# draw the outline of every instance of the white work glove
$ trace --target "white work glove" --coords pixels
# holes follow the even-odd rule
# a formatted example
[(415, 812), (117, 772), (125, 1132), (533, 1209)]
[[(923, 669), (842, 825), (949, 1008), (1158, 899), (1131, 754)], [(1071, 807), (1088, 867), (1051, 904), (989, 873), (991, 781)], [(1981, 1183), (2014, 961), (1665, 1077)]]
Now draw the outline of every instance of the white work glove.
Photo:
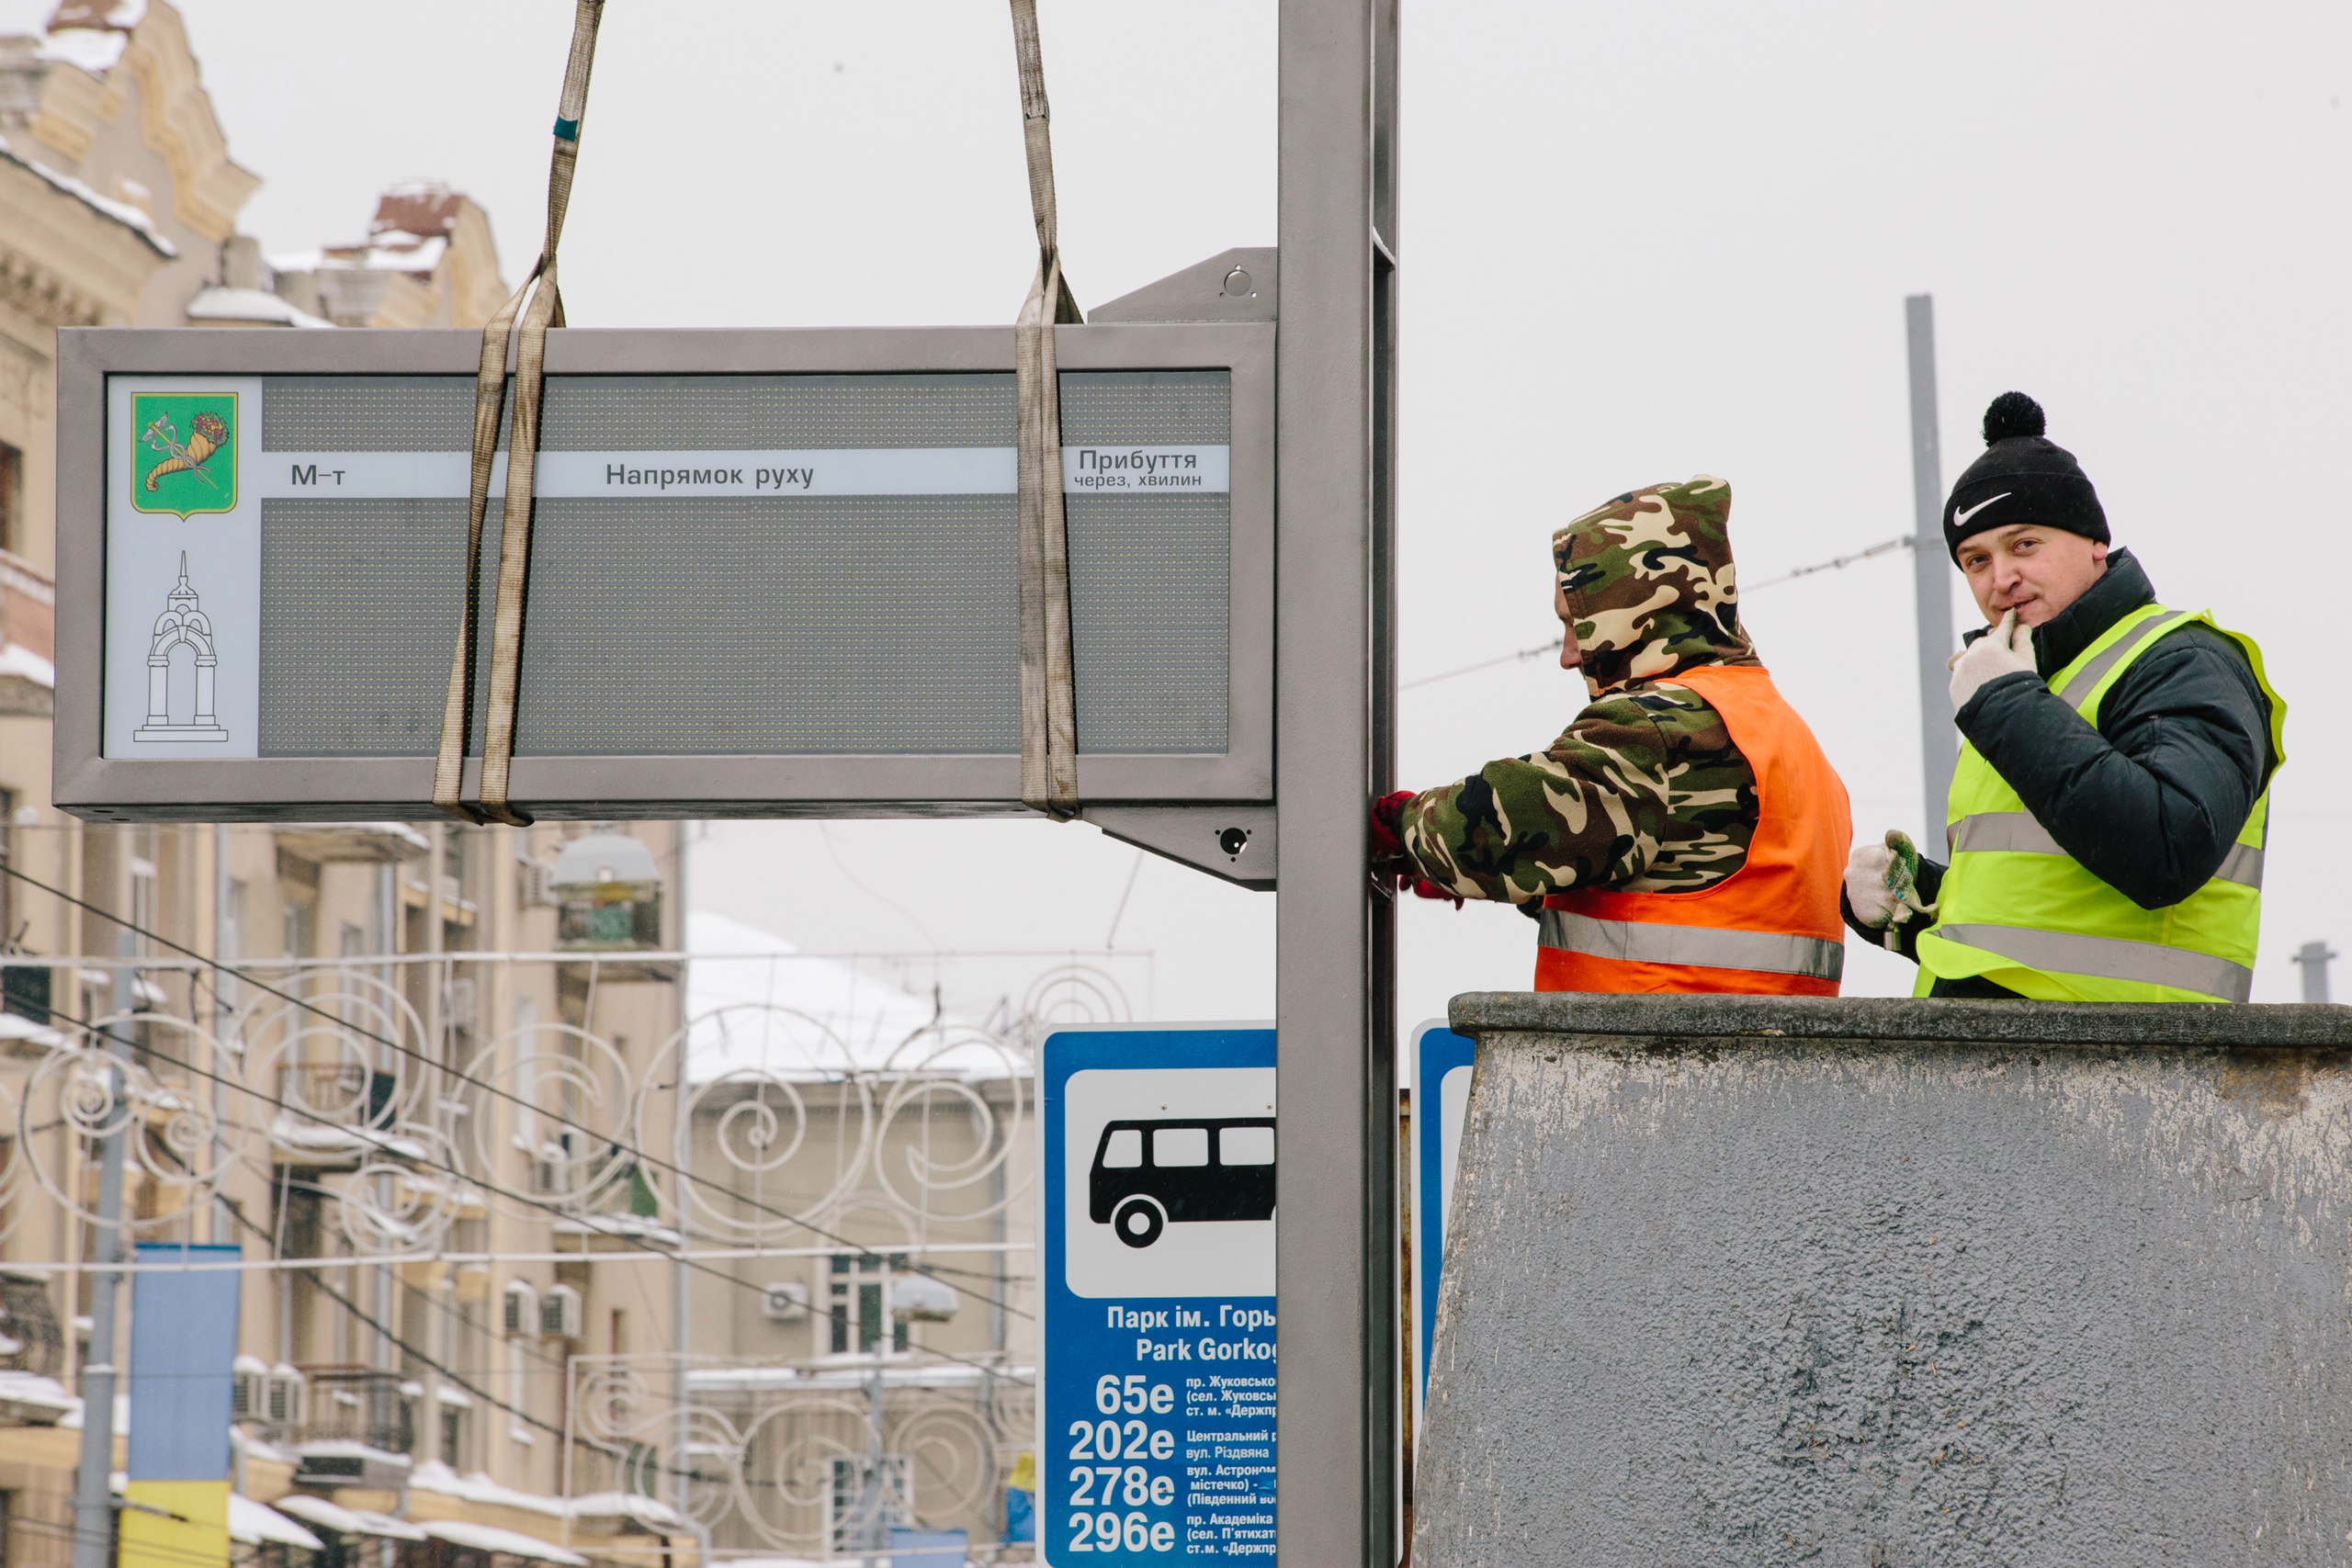
[(1848, 904), (1857, 918), (1872, 930), (1888, 931), (1906, 924), (1914, 915), (1933, 913), (1919, 898), (1917, 886), (1918, 858), (1914, 842), (1899, 829), (1888, 829), (1882, 843), (1857, 845), (1851, 852), (1843, 882)]
[(1959, 712), (1984, 685), (1999, 677), (2013, 672), (2038, 673), (2031, 628), (2020, 623), (2014, 610), (2006, 613), (1999, 623), (1955, 656), (1947, 666), (1953, 671), (1949, 690), (1954, 712)]

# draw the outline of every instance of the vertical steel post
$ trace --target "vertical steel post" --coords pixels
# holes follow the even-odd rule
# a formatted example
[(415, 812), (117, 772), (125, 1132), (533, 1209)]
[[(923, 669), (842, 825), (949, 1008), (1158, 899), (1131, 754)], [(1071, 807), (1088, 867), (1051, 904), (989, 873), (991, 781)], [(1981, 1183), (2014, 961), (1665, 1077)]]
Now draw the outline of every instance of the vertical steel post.
[(1918, 840), (1931, 856), (1941, 853), (1943, 823), (1958, 749), (1957, 733), (1949, 717), (1947, 665), (1955, 640), (1942, 525), (1944, 494), (1940, 467), (1932, 298), (1924, 294), (1905, 297), (1915, 505), (1915, 588), (1926, 836)]
[[(236, 952), (229, 951), (227, 925), (231, 903), (231, 829), (226, 823), (214, 824), (212, 836), (213, 884), (212, 942), (215, 957), (227, 964), (243, 958), (247, 932), (236, 931)], [(222, 1199), (216, 1190), (208, 1205), (206, 1237), (216, 1244), (235, 1240), (237, 1229)], [(213, 977), (212, 1032), (223, 1043), (229, 1038), (232, 1004), (231, 982), (216, 973)], [(226, 1083), (216, 1077), (209, 1089), (215, 1128), (229, 1125)], [(242, 1464), (243, 1450), (237, 1450)]]
[(2293, 956), (2292, 961), (2301, 968), (2301, 999), (2307, 1003), (2328, 1003), (2331, 999), (2329, 966), (2331, 960), (2339, 955), (2330, 950), (2324, 940), (2306, 942)]
[(1278, 1532), (1286, 1568), (1385, 1568), (1395, 1560), (1396, 1430), (1393, 1368), (1396, 1339), (1393, 908), (1368, 882), (1366, 807), (1391, 778), (1390, 540), (1395, 266), (1394, 72), (1396, 0), (1281, 0), (1280, 47), (1276, 722), (1276, 798), (1284, 854), (1277, 897), (1279, 1419)]
[[(91, 1276), (91, 1341), (80, 1382), (84, 1418), (75, 1484), (72, 1568), (111, 1568), (113, 1510), (110, 1484), (114, 1431), (114, 1399), (119, 1382), (115, 1361), (119, 1270), (102, 1267)], [(125, 1253), (120, 1230), (126, 1141), (139, 1123), (123, 1107), (130, 1088), (119, 1066), (110, 1067), (110, 1119), (120, 1123), (99, 1147), (98, 1223), (95, 1225), (90, 1261), (100, 1265), (119, 1264)], [(126, 929), (118, 935), (112, 1013), (125, 1016), (136, 1008), (136, 936)], [(129, 1046), (119, 1023), (109, 1026), (103, 1049), (119, 1063), (129, 1061)]]

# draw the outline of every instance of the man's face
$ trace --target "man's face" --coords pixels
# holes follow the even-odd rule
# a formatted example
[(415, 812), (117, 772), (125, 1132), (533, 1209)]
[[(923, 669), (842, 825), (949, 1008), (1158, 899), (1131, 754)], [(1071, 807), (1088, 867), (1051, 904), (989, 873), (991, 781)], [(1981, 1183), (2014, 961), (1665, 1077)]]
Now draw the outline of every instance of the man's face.
[(2006, 613), (2015, 611), (2022, 624), (2035, 627), (2052, 619), (2080, 597), (2103, 573), (2109, 546), (2067, 532), (2028, 523), (1983, 531), (1962, 541), (1957, 560), (1987, 626), (1998, 623)]
[(1563, 640), (1559, 662), (1563, 670), (1577, 670), (1582, 661), (1580, 646), (1574, 628), (1574, 619), (1564, 590), (1555, 580), (1555, 611), (1563, 625)]

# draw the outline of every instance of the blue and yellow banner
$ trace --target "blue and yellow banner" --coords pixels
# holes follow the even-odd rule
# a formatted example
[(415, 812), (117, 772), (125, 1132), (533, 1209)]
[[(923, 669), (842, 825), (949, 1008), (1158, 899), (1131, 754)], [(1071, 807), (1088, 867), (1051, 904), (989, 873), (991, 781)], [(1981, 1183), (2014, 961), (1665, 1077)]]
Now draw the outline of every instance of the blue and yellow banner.
[(128, 1391), (127, 1484), (120, 1518), (120, 1568), (226, 1568), (230, 1559), (229, 1513), (232, 1364), (236, 1348), (241, 1273), (230, 1269), (174, 1269), (170, 1265), (234, 1262), (243, 1256), (239, 1247), (141, 1243), (135, 1250)]

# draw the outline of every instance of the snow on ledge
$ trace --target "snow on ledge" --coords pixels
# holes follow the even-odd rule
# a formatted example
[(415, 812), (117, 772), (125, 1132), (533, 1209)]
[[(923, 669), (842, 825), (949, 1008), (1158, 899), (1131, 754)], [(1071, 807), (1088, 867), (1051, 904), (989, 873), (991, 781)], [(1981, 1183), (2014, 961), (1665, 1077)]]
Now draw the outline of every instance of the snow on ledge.
[(261, 289), (211, 287), (199, 291), (189, 302), (186, 313), (189, 321), (268, 321), (289, 327), (311, 329), (334, 329), (334, 322), (302, 310), (279, 296)]
[(147, 213), (130, 204), (105, 197), (81, 180), (59, 174), (15, 152), (5, 137), (0, 137), (0, 159), (28, 169), (58, 190), (79, 200), (95, 210), (136, 231), (160, 254), (167, 258), (178, 256), (176, 246), (162, 234)]

